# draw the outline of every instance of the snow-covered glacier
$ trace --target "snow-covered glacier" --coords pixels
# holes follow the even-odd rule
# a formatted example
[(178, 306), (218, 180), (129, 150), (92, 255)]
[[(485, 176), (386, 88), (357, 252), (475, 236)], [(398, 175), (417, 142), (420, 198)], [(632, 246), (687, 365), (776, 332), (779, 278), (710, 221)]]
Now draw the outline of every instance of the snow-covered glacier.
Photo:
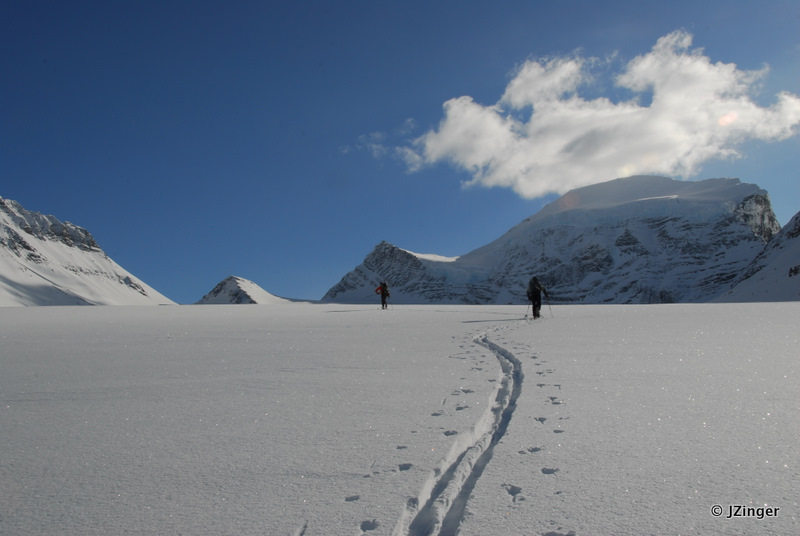
[[(253, 306), (107, 307), (37, 307), (0, 309), (0, 534), (29, 536), (188, 535), (416, 536), (437, 534), (558, 536), (672, 534), (796, 535), (800, 517), (797, 441), (800, 421), (797, 354), (799, 302), (771, 303), (632, 305), (555, 305), (535, 321), (523, 317), (525, 306), (396, 305), (385, 311), (365, 305), (290, 303)], [(731, 508), (744, 505), (773, 515), (727, 518)]]

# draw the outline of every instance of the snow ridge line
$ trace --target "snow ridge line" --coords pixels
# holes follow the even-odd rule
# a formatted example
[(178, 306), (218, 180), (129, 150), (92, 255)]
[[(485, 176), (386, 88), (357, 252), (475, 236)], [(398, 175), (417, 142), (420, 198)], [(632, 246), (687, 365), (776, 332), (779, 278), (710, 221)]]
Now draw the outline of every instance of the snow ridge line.
[(474, 338), (473, 342), (490, 350), (499, 361), (503, 374), (492, 406), (477, 425), (476, 430), (488, 417), (489, 421), (486, 431), (480, 433), (474, 443), (465, 449), (433, 483), (429, 496), (422, 507), (417, 510), (420, 501), (413, 499), (409, 501), (406, 513), (414, 516), (405, 530), (395, 531), (395, 536), (455, 536), (464, 517), (468, 500), (475, 486), (492, 457), (494, 447), (502, 438), (506, 432), (521, 392), (523, 379), (522, 364), (510, 351), (490, 341), (485, 333)]

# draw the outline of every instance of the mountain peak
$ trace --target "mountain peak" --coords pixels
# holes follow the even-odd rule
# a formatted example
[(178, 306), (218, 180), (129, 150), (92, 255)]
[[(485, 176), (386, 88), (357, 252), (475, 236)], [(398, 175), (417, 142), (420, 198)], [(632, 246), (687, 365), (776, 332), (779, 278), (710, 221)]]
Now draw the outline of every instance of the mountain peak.
[(793, 301), (800, 300), (800, 213), (797, 213), (769, 242), (764, 249), (736, 279), (731, 289), (716, 300), (724, 302), (783, 301)]
[[(746, 197), (752, 195), (767, 195), (766, 191), (753, 184), (743, 183), (737, 178), (717, 178), (698, 181), (683, 181), (660, 176), (633, 176), (596, 184), (572, 190), (546, 206), (532, 218), (540, 219), (574, 211), (609, 211), (613, 208), (615, 213), (645, 214), (659, 208), (680, 212), (684, 212), (688, 215), (707, 215), (706, 211), (697, 212), (696, 207), (704, 205), (718, 213), (718, 206), (728, 203), (739, 203)], [(694, 207), (686, 211), (681, 211), (681, 207)]]
[(36, 238), (41, 240), (58, 241), (69, 247), (75, 247), (88, 251), (101, 251), (92, 234), (85, 229), (68, 222), (61, 222), (56, 217), (26, 210), (18, 202), (0, 197), (0, 210), (4, 215), (5, 225), (9, 227), (15, 227)]
[(290, 301), (283, 298), (278, 297), (268, 292), (253, 282), (243, 278), (235, 276), (229, 276), (216, 285), (212, 290), (196, 303), (201, 305), (210, 304), (261, 304), (284, 303)]
[(0, 198), (0, 306), (39, 305), (141, 305), (172, 304), (173, 302), (134, 277), (108, 257), (87, 230), (67, 222), (61, 222), (56, 217), (26, 210), (16, 201)]

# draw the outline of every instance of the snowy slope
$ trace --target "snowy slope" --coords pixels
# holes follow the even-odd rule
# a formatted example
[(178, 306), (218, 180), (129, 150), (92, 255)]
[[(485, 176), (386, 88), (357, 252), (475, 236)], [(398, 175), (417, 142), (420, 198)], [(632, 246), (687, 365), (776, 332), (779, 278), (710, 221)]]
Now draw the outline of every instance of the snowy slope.
[[(386, 311), (355, 305), (294, 303), (253, 307), (0, 308), (0, 534), (86, 536), (114, 534), (337, 535), (386, 536), (454, 535), (467, 536), (680, 535), (796, 535), (800, 517), (797, 483), (800, 476), (800, 404), (797, 321), (800, 302), (789, 303), (553, 306), (536, 322), (523, 320), (524, 306), (396, 306)], [(726, 519), (736, 505), (753, 509), (749, 516)]]
[(572, 190), (493, 242), (457, 258), (438, 260), (432, 255), (418, 255), (384, 242), (378, 245), (363, 262), (326, 293), (322, 300), (362, 304), (379, 280), (387, 279), (396, 303), (524, 303), (527, 281), (535, 274), (547, 286), (555, 303), (606, 303), (701, 302), (711, 300), (724, 292), (780, 229), (764, 190), (736, 179), (713, 179), (691, 182), (642, 175)]
[(727, 302), (736, 301), (777, 301), (800, 300), (800, 213), (797, 213), (790, 221), (768, 244), (735, 282), (733, 288), (718, 299)]
[(0, 306), (51, 305), (144, 305), (169, 304), (173, 302), (130, 274), (105, 254), (88, 231), (67, 222), (63, 223), (53, 217), (26, 210), (17, 202), (0, 198)]
[(207, 294), (196, 303), (199, 304), (270, 304), (287, 302), (290, 301), (276, 296), (263, 289), (255, 283), (246, 279), (234, 276), (230, 276), (218, 284)]

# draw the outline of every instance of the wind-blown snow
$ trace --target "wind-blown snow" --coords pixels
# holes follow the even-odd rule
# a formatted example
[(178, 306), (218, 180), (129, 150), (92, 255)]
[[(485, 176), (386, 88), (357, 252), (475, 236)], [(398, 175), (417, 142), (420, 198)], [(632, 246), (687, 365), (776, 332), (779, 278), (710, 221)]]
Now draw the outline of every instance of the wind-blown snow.
[(457, 256), (444, 256), (436, 254), (423, 254), (417, 253), (407, 250), (402, 250), (418, 258), (424, 260), (435, 262), (441, 262), (445, 263), (454, 262), (460, 258)]
[[(755, 185), (741, 182), (737, 179), (723, 178), (694, 181), (678, 181), (667, 177), (653, 176), (635, 176), (610, 181), (573, 190), (548, 205), (535, 215), (534, 219), (541, 219), (565, 212), (597, 211), (623, 207), (631, 216), (646, 214), (650, 216), (656, 216), (661, 214), (650, 212), (654, 209), (662, 213), (664, 205), (674, 212), (681, 208), (681, 204), (648, 204), (647, 201), (662, 200), (680, 200), (685, 207), (691, 209), (684, 214), (698, 219), (697, 205), (708, 204), (710, 215), (718, 215), (720, 203), (738, 203), (746, 197), (755, 193), (765, 193)], [(625, 214), (615, 213), (623, 218)]]
[[(524, 319), (524, 306), (395, 306), (383, 312), (374, 306), (299, 303), (257, 306), (3, 308), (0, 314), (0, 534), (31, 535), (169, 534), (382, 535), (456, 534), (462, 535), (725, 534), (793, 534), (798, 524), (800, 402), (796, 325), (800, 304), (793, 303), (630, 306), (554, 306), (535, 322)], [(725, 519), (730, 505), (777, 508), (770, 517)], [(722, 518), (711, 515), (715, 504), (724, 508)]]

